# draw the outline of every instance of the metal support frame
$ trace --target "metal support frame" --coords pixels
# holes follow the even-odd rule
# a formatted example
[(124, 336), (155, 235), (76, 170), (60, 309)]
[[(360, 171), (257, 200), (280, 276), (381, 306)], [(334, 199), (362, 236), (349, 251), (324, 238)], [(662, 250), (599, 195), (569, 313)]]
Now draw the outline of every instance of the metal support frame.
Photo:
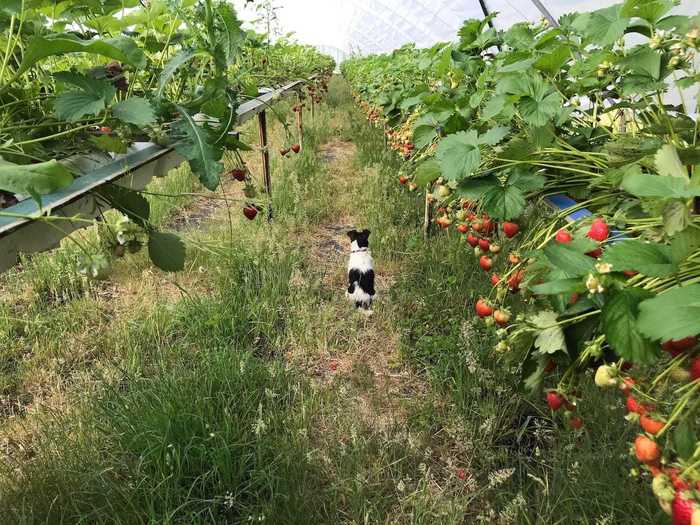
[[(71, 185), (56, 192), (42, 197), (42, 206), (29, 199), (10, 207), (0, 210), (0, 272), (6, 271), (18, 262), (20, 253), (33, 253), (48, 250), (57, 246), (64, 237), (88, 225), (85, 221), (95, 219), (108, 209), (104, 201), (94, 193), (105, 185), (114, 184), (141, 191), (155, 177), (165, 176), (169, 170), (179, 166), (185, 159), (175, 152), (173, 147), (165, 147), (150, 143), (136, 143), (127, 154), (99, 165), (84, 162), (80, 169), (72, 168), (83, 173)], [(306, 81), (295, 81), (279, 88), (274, 89), (240, 105), (237, 110), (236, 125), (240, 125), (263, 112), (272, 103), (282, 97), (298, 93)], [(62, 217), (66, 219), (49, 222), (38, 219), (44, 216)], [(266, 191), (271, 189), (268, 157), (268, 176), (266, 180)]]
[(557, 21), (549, 11), (542, 3), (540, 0), (532, 0), (532, 2), (552, 27), (559, 27), (559, 23)]
[(267, 215), (268, 221), (272, 220), (273, 213), (272, 206), (272, 188), (268, 140), (267, 127), (266, 112), (263, 111), (258, 114), (259, 133), (261, 153), (264, 184), (268, 199), (268, 211)]
[(479, 0), (479, 3), (481, 8), (484, 15), (488, 20), (487, 22), (489, 26), (491, 29), (495, 29), (495, 27), (491, 19), (489, 19), (488, 18), (490, 14), (487, 8), (485, 0)]

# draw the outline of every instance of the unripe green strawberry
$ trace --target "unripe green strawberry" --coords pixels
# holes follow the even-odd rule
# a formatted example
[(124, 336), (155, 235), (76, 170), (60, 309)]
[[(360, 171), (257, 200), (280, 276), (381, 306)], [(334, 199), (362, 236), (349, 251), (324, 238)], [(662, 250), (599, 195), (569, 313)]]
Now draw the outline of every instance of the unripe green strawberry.
[(600, 365), (596, 371), (594, 380), (596, 385), (603, 388), (607, 387), (616, 386), (618, 382), (617, 375), (617, 369), (609, 365)]

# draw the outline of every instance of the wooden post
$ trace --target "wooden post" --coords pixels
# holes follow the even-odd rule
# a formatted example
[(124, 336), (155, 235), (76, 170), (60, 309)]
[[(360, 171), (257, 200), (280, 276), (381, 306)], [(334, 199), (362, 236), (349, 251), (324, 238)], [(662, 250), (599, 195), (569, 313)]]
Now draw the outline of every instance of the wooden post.
[(298, 110), (296, 114), (296, 122), (298, 134), (299, 144), (303, 146), (303, 135), (304, 137), (303, 128), (303, 123), (302, 112), (303, 110), (302, 105), (302, 101), (301, 97), (299, 97), (297, 106)]
[(270, 165), (267, 130), (266, 119), (266, 115), (265, 111), (261, 111), (258, 115), (260, 144), (261, 149), (263, 174), (265, 189), (268, 196), (268, 221), (272, 220), (273, 213), (272, 206), (272, 193), (271, 182)]
[(431, 222), (431, 212), (432, 208), (431, 203), (429, 198), (430, 192), (430, 185), (428, 184), (425, 188), (425, 206), (424, 215), (423, 234), (426, 240), (429, 235), (430, 226)]

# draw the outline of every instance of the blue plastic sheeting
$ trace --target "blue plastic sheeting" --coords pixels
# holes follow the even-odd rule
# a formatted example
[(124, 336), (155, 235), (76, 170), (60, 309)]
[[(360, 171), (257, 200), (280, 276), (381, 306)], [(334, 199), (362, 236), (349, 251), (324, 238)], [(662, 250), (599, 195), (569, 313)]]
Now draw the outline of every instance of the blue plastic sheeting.
[[(578, 205), (576, 201), (570, 197), (564, 194), (556, 194), (545, 197), (545, 201), (551, 206), (562, 211)], [(593, 215), (591, 211), (585, 208), (581, 208), (567, 215), (565, 219), (570, 222), (573, 222)], [(624, 232), (614, 229), (610, 231), (608, 242), (612, 243), (621, 240), (630, 239)]]
[[(564, 194), (556, 194), (545, 197), (545, 200), (552, 206), (562, 211), (575, 206), (578, 204), (575, 200)], [(586, 207), (581, 209), (577, 210), (566, 216), (566, 220), (573, 222), (592, 215), (592, 214)]]

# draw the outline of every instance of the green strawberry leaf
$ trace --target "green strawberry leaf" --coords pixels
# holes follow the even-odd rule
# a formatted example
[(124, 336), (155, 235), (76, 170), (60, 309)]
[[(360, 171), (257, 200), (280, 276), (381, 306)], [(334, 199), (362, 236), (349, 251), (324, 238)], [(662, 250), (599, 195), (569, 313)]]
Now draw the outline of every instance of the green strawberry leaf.
[(94, 136), (90, 138), (90, 141), (99, 149), (103, 151), (121, 154), (127, 153), (127, 143), (115, 136), (104, 134), (105, 135)]
[(687, 182), (689, 179), (687, 170), (680, 160), (677, 150), (672, 144), (664, 144), (657, 152), (654, 159), (655, 166), (660, 176), (667, 176), (679, 178)]
[(613, 271), (638, 271), (645, 275), (653, 277), (663, 277), (678, 272), (678, 265), (674, 262), (671, 247), (635, 239), (630, 239), (617, 242), (608, 247), (601, 260), (612, 265)]
[(158, 267), (165, 271), (170, 272), (179, 271), (184, 268), (186, 253), (185, 245), (179, 236), (171, 233), (166, 233), (154, 231), (149, 233), (148, 247), (150, 260)]
[(577, 277), (585, 275), (594, 271), (594, 260), (571, 246), (566, 244), (548, 244), (543, 251), (546, 258), (551, 265), (563, 271), (568, 275), (572, 277)]
[(643, 301), (639, 306), (640, 313), (638, 318), (637, 329), (651, 339), (664, 341), (672, 339), (679, 339), (700, 334), (700, 284), (693, 284), (688, 286), (678, 286), (662, 293), (653, 298)]
[(525, 207), (526, 203), (524, 192), (517, 187), (512, 185), (506, 186), (497, 186), (490, 189), (484, 193), (482, 203), (484, 209), (488, 212), (490, 216), (498, 220), (508, 220), (516, 218), (521, 214)]
[(496, 126), (489, 129), (486, 133), (479, 136), (478, 139), (479, 144), (484, 144), (488, 145), (493, 146), (497, 144), (503, 140), (510, 132), (510, 128), (506, 126)]
[(130, 218), (135, 223), (143, 227), (148, 222), (150, 215), (150, 203), (143, 195), (133, 190), (120, 186), (110, 184), (99, 189), (98, 193), (114, 208)]
[(673, 443), (676, 452), (681, 459), (687, 460), (692, 457), (696, 449), (697, 439), (691, 421), (687, 419), (683, 419), (677, 426), (673, 435)]
[(694, 187), (689, 185), (688, 181), (676, 176), (666, 176), (652, 175), (640, 173), (628, 173), (623, 177), (621, 188), (629, 193), (638, 197), (686, 199), (700, 195), (700, 187)]
[(446, 180), (453, 180), (457, 181), (470, 176), (480, 166), (481, 156), (478, 145), (478, 136), (476, 131), (471, 130), (469, 131), (462, 131), (448, 136), (442, 139), (438, 146), (436, 155), (440, 163), (442, 174)]
[(414, 181), (419, 187), (423, 187), (437, 179), (441, 174), (439, 162), (434, 159), (429, 159), (418, 166), (415, 173)]
[(530, 317), (528, 321), (539, 330), (534, 343), (540, 354), (552, 354), (561, 351), (566, 352), (567, 348), (564, 333), (561, 326), (557, 325), (557, 314), (550, 310), (544, 310)]
[(570, 294), (584, 290), (585, 288), (580, 278), (567, 278), (565, 279), (558, 279), (535, 285), (529, 287), (534, 294), (543, 295), (549, 295)]
[(73, 182), (73, 176), (67, 168), (55, 160), (35, 164), (19, 165), (0, 160), (0, 189), (13, 193), (29, 194), (41, 205), (39, 196), (49, 194), (68, 186)]
[(652, 293), (639, 288), (627, 288), (617, 292), (607, 299), (602, 309), (602, 326), (608, 342), (615, 352), (622, 358), (635, 363), (650, 364), (658, 357), (659, 353), (658, 345), (654, 344), (642, 336), (637, 329), (637, 325), (640, 301), (653, 297)]
[(42, 59), (51, 56), (58, 56), (70, 53), (86, 53), (104, 56), (140, 68), (146, 67), (146, 56), (133, 39), (125, 37), (120, 37), (108, 39), (83, 40), (71, 34), (51, 34), (44, 36), (36, 36), (31, 39), (23, 54), (23, 59), (14, 77), (20, 76)]
[(500, 186), (498, 179), (493, 175), (489, 175), (484, 177), (474, 177), (460, 181), (456, 189), (456, 194), (460, 197), (472, 200), (479, 200), (489, 191)]
[(141, 97), (135, 96), (127, 99), (116, 104), (112, 107), (112, 113), (114, 117), (126, 123), (133, 124), (137, 126), (142, 127), (152, 123), (156, 121), (156, 115), (154, 110), (149, 101)]
[(438, 135), (437, 129), (431, 125), (420, 125), (415, 127), (413, 131), (413, 142), (416, 148), (420, 149), (432, 143), (432, 142)]
[(207, 127), (198, 126), (184, 108), (180, 106), (176, 106), (183, 118), (173, 125), (173, 129), (179, 139), (174, 146), (177, 152), (187, 159), (192, 170), (199, 178), (205, 187), (213, 191), (218, 187), (220, 180), (220, 175), (223, 171), (224, 167), (220, 160), (223, 154), (221, 147), (215, 144)]

